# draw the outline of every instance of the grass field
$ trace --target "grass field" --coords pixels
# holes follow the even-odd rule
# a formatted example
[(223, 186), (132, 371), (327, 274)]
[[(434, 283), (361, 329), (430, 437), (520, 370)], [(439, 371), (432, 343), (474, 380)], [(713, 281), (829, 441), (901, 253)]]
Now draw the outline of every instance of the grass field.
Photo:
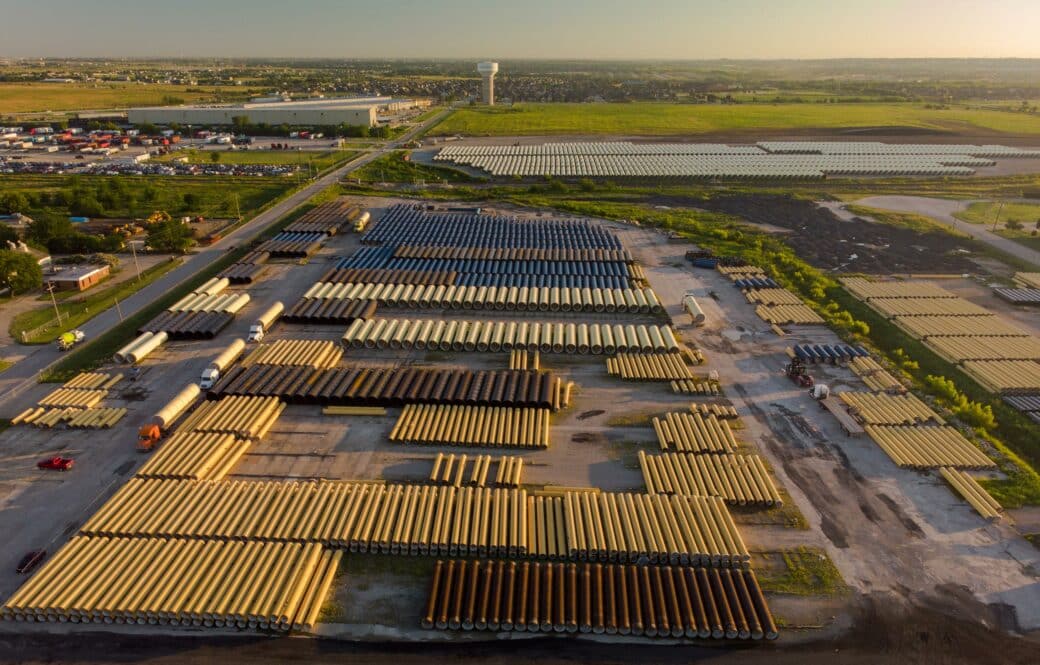
[(155, 210), (164, 210), (172, 214), (201, 215), (207, 217), (225, 217), (234, 213), (238, 209), (244, 217), (288, 190), (294, 183), (286, 178), (270, 177), (154, 176), (133, 177), (120, 176), (3, 175), (3, 190), (24, 193), (30, 201), (29, 217), (47, 213), (65, 215), (71, 214), (67, 202), (55, 198), (77, 187), (93, 191), (98, 200), (111, 203), (105, 206), (105, 217), (145, 217)]
[(971, 203), (966, 209), (953, 215), (957, 218), (970, 223), (992, 225), (997, 216), (999, 209), (999, 217), (998, 228), (1008, 221), (1014, 220), (1020, 222), (1028, 229), (1033, 229), (1040, 220), (1040, 204), (1020, 202), (1011, 202), (981, 201)]
[(8, 329), (13, 339), (23, 341), (23, 332), (31, 330), (31, 335), (24, 339), (26, 343), (41, 344), (53, 341), (64, 331), (76, 328), (106, 309), (113, 306), (116, 301), (121, 301), (179, 265), (179, 260), (169, 260), (141, 272), (141, 281), (132, 278), (112, 286), (58, 301), (58, 309), (62, 317), (61, 325), (57, 323), (53, 306), (48, 304), (36, 309), (21, 313), (14, 318)]
[(251, 90), (241, 87), (216, 87), (123, 83), (74, 84), (52, 83), (2, 83), (0, 87), (0, 111), (7, 114), (49, 111), (60, 111), (116, 108), (207, 101), (228, 101), (247, 98), (251, 94)]
[(309, 163), (319, 171), (347, 161), (358, 155), (358, 151), (344, 150), (312, 151), (278, 150), (210, 150), (202, 151), (188, 148), (157, 157), (155, 161), (170, 161), (176, 158), (187, 157), (189, 163), (202, 164), (212, 163), (212, 154), (219, 155), (218, 163), (225, 164), (256, 165), (300, 165), (305, 167)]
[(772, 104), (704, 105), (649, 103), (592, 103), (588, 104), (521, 104), (511, 107), (476, 107), (457, 110), (430, 131), (430, 135), (502, 135), (603, 134), (659, 136), (769, 130), (829, 129), (863, 127), (908, 127), (966, 132), (977, 131), (1040, 135), (1040, 116), (998, 111), (961, 108), (943, 110), (927, 109), (920, 105), (872, 103), (852, 104)]
[(459, 171), (434, 167), (405, 160), (406, 151), (395, 151), (373, 161), (349, 175), (350, 181), (355, 182), (359, 180), (363, 183), (379, 183), (383, 182), (406, 183), (415, 183), (421, 181), (428, 183), (437, 182), (470, 182), (474, 179)]

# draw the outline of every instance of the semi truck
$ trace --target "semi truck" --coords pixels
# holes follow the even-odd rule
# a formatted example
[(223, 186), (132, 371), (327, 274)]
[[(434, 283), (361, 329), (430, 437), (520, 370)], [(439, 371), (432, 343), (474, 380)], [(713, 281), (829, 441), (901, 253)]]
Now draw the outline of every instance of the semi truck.
[(250, 328), (248, 338), (248, 342), (261, 342), (266, 334), (281, 315), (284, 310), (284, 306), (280, 301), (276, 301), (259, 317)]
[(137, 447), (139, 451), (146, 452), (153, 450), (172, 424), (196, 399), (201, 393), (200, 388), (193, 383), (188, 385), (139, 429)]
[(245, 347), (245, 342), (240, 339), (236, 339), (205, 368), (202, 373), (199, 386), (203, 390), (207, 390), (213, 386), (219, 379), (222, 372), (241, 355)]

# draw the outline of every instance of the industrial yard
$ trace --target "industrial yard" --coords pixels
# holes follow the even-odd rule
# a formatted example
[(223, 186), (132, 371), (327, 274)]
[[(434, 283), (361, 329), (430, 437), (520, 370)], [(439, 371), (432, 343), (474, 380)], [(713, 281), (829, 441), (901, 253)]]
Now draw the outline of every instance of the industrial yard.
[[(111, 362), (62, 386), (40, 385), (15, 399), (14, 425), (0, 434), (5, 463), (0, 529), (10, 534), (9, 556), (42, 546), (50, 555), (28, 581), (5, 568), (0, 579), (4, 634), (98, 626), (121, 632), (291, 633), (349, 640), (464, 641), (556, 634), (636, 644), (804, 643), (843, 633), (862, 611), (862, 598), (889, 598), (893, 606), (969, 602), (999, 610), (1003, 630), (1028, 632), (1040, 626), (1040, 604), (1031, 570), (1040, 556), (1015, 528), (1014, 519), (977, 481), (997, 477), (1002, 453), (944, 419), (905, 389), (872, 352), (844, 343), (815, 312), (754, 265), (697, 268), (685, 255), (696, 248), (655, 230), (606, 220), (443, 204), (428, 210), (407, 199), (351, 197), (318, 206), (144, 325)], [(885, 295), (882, 315), (909, 318), (991, 316), (928, 281)], [(43, 454), (75, 457), (69, 473), (46, 475), (32, 467)], [(838, 576), (791, 582), (804, 555)], [(868, 294), (890, 282), (858, 278), (849, 291)], [(807, 394), (806, 376), (830, 390), (820, 401)], [(987, 335), (1009, 334), (995, 316)], [(913, 312), (889, 300), (912, 295)]]

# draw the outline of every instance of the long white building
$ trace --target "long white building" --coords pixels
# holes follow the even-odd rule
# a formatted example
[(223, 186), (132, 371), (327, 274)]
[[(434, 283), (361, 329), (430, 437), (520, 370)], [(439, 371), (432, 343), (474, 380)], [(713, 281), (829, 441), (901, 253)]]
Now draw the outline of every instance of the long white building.
[(431, 105), (429, 100), (398, 99), (387, 97), (355, 97), (288, 101), (257, 102), (231, 105), (193, 105), (137, 108), (128, 110), (128, 121), (132, 124), (148, 123), (166, 125), (173, 123), (184, 125), (233, 125), (233, 118), (244, 116), (252, 124), (316, 126), (345, 124), (349, 125), (376, 126), (380, 114), (388, 114)]

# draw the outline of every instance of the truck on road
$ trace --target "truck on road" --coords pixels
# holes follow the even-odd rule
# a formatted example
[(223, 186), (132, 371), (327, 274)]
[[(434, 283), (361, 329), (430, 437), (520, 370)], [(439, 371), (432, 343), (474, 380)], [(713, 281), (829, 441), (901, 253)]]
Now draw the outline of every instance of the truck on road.
[(85, 334), (81, 331), (77, 329), (62, 333), (57, 339), (57, 347), (59, 351), (67, 351), (77, 344), (81, 342), (85, 339)]
[(151, 420), (140, 428), (138, 436), (138, 450), (144, 452), (152, 451), (176, 419), (187, 410), (200, 394), (200, 388), (192, 382), (183, 389), (168, 403), (153, 416)]
[(213, 386), (219, 379), (222, 372), (241, 355), (245, 347), (245, 342), (240, 339), (236, 339), (222, 352), (203, 370), (200, 381), (199, 386), (202, 390), (207, 390)]
[(284, 310), (284, 306), (280, 301), (276, 301), (259, 317), (250, 328), (248, 338), (248, 342), (261, 342), (266, 334), (281, 315)]

